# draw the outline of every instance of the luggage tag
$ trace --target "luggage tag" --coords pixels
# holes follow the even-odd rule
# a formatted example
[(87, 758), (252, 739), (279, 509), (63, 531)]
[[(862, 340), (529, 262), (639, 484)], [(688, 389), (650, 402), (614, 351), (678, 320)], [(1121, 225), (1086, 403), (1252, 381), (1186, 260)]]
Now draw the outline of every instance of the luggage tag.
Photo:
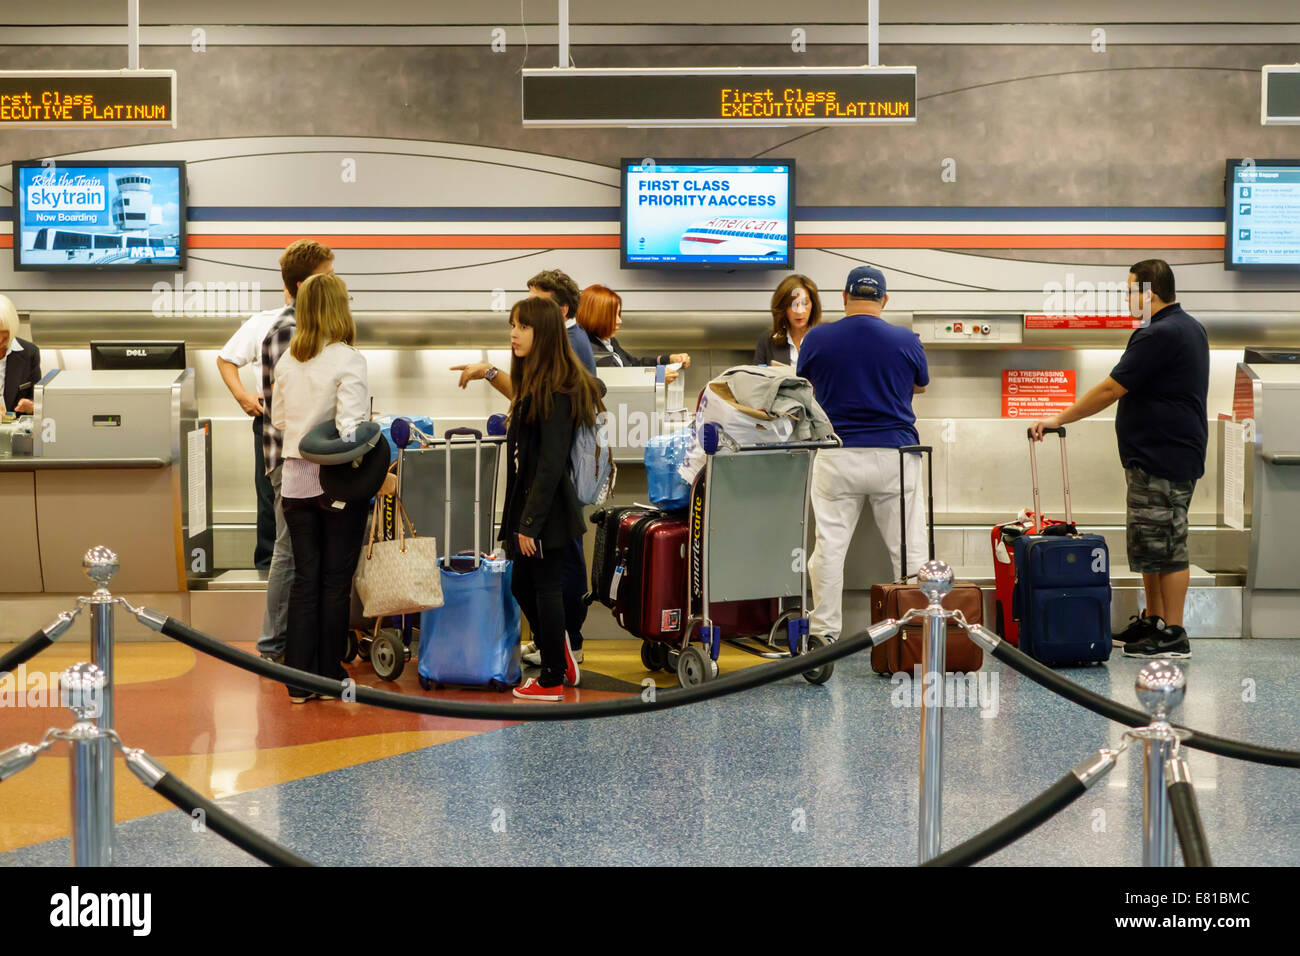
[(616, 602), (619, 588), (619, 583), (625, 571), (624, 565), (617, 565), (611, 579), (609, 594), (609, 600)]

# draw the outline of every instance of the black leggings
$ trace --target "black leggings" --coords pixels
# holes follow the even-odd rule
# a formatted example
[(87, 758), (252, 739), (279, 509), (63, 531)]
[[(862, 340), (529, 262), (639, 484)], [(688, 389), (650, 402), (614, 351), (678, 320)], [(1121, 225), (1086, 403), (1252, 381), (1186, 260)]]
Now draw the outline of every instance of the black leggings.
[(564, 568), (566, 560), (565, 547), (554, 550), (544, 549), (544, 558), (516, 556), (513, 562), (512, 579), (512, 592), (529, 624), (534, 642), (541, 652), (541, 673), (538, 679), (540, 686), (551, 687), (562, 684), (565, 672), (564, 649), (564, 638), (566, 626), (563, 587)]
[[(286, 665), (333, 679), (344, 679), (348, 674), (341, 665), (350, 619), (352, 579), (357, 566), (368, 509), (364, 504), (351, 504), (341, 511), (326, 511), (313, 499), (286, 498), (281, 499), (294, 557), (294, 574), (290, 592), (285, 659)], [(289, 687), (291, 695), (300, 689)]]

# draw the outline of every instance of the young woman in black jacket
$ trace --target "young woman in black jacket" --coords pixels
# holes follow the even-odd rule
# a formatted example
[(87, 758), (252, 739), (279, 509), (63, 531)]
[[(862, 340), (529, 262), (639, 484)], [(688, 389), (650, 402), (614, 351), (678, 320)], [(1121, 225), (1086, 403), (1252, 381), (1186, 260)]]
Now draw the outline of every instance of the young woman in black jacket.
[(512, 591), (528, 621), (541, 655), (541, 675), (529, 679), (513, 691), (517, 698), (544, 701), (562, 701), (564, 684), (576, 686), (581, 676), (566, 634), (562, 586), (565, 548), (583, 533), (583, 513), (568, 470), (575, 429), (593, 425), (601, 409), (597, 381), (579, 363), (569, 344), (561, 311), (553, 300), (534, 296), (515, 303), (510, 317), (512, 401), (507, 432), (507, 474), (505, 500), (499, 537), (513, 562)]

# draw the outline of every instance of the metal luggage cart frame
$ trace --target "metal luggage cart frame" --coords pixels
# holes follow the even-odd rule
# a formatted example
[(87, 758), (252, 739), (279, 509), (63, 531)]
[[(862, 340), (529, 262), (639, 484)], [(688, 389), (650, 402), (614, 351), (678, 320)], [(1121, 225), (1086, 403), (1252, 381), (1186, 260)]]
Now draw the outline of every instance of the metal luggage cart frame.
[[(774, 648), (783, 623), (788, 651), (775, 653), (756, 652), (768, 657), (794, 656), (824, 645), (824, 637), (808, 634), (807, 536), (812, 468), (817, 450), (840, 447), (839, 440), (740, 445), (715, 424), (708, 424), (702, 430), (701, 443), (707, 455), (704, 470), (693, 481), (689, 521), (686, 591), (689, 613), (678, 647), (667, 646), (662, 665), (676, 670), (682, 686), (695, 686), (717, 675), (722, 633), (710, 615), (711, 602), (774, 598), (784, 602), (797, 597), (798, 608), (784, 608), (768, 637), (768, 647)], [(822, 683), (832, 675), (833, 663), (804, 674), (811, 683)], [(711, 559), (714, 549), (744, 556), (744, 560), (714, 564)], [(716, 455), (721, 446), (731, 454)], [(754, 519), (756, 512), (764, 517), (761, 523)], [(694, 613), (698, 596), (699, 614)]]
[[(412, 424), (410, 444), (399, 449), (396, 464), (398, 492), (416, 529), (436, 529), (445, 536), (444, 498), (447, 448), (463, 449), (472, 455), (474, 441), (458, 441), (426, 435)], [(380, 678), (396, 681), (413, 654), (413, 641), (420, 615), (401, 615), (401, 627), (384, 627), (382, 619), (373, 635), (356, 631), (350, 633), (345, 660), (350, 661), (358, 656), (370, 663)], [(456, 479), (465, 477), (469, 469), (453, 469), (453, 500), (478, 496), (491, 504), (480, 517), (480, 525), (486, 520), (486, 530), (473, 528), (472, 514), (462, 522), (463, 515), (457, 514), (453, 521), (469, 528), (464, 537), (484, 540), (494, 542), (496, 498), (501, 447), (505, 441), (505, 435), (486, 435), (480, 440), (485, 453), (480, 472), (476, 472), (477, 488)], [(443, 540), (441, 547), (445, 549), (450, 542)]]

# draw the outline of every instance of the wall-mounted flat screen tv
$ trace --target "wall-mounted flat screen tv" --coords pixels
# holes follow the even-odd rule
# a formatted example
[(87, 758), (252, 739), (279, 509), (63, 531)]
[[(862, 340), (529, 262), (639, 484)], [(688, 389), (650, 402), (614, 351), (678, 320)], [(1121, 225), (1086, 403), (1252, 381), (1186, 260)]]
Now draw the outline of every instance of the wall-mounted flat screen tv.
[(15, 270), (57, 271), (86, 269), (117, 271), (184, 268), (185, 260), (186, 171), (184, 162), (132, 161), (33, 161), (13, 163), (13, 249)]
[(790, 269), (793, 265), (795, 192), (794, 164), (791, 160), (669, 159), (649, 161), (622, 159), (621, 267), (672, 270)]
[(1255, 271), (1300, 270), (1300, 160), (1260, 160), (1228, 159), (1226, 172), (1225, 221), (1225, 267), (1230, 270)]

